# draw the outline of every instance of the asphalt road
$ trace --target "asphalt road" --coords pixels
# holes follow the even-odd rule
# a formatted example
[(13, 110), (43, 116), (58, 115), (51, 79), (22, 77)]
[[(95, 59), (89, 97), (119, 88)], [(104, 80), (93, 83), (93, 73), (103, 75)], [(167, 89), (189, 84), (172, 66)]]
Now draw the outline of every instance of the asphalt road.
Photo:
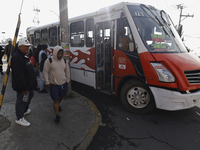
[(76, 82), (72, 82), (72, 90), (88, 98), (93, 101), (99, 110), (102, 114), (102, 119), (103, 123), (100, 127), (93, 140), (87, 149), (88, 150), (153, 150), (200, 150), (200, 106), (192, 108), (187, 110), (175, 111), (166, 111), (157, 109), (151, 113), (146, 115), (133, 114), (126, 111), (117, 98), (99, 92), (88, 86), (83, 85)]

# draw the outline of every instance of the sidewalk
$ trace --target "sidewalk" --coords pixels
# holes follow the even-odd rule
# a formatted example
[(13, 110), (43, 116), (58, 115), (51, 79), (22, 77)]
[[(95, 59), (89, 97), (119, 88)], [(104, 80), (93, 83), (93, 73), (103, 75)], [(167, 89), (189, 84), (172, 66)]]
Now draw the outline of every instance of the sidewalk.
[[(5, 150), (66, 150), (85, 150), (92, 140), (95, 134), (99, 127), (101, 120), (101, 115), (97, 108), (91, 101), (84, 97), (76, 93), (73, 94), (76, 95), (72, 98), (68, 98), (61, 102), (62, 112), (60, 112), (61, 120), (57, 125), (54, 121), (55, 115), (53, 107), (53, 103), (49, 93), (45, 94), (38, 93), (37, 91), (34, 91), (34, 96), (30, 105), (31, 113), (24, 117), (31, 123), (31, 127), (24, 127), (19, 125), (15, 123), (16, 116), (15, 115), (15, 105), (16, 93), (12, 90), (11, 83), (11, 71), (10, 73), (0, 113), (0, 149)], [(4, 75), (0, 79), (0, 88), (1, 90), (4, 80)], [(4, 59), (4, 73), (7, 67)]]

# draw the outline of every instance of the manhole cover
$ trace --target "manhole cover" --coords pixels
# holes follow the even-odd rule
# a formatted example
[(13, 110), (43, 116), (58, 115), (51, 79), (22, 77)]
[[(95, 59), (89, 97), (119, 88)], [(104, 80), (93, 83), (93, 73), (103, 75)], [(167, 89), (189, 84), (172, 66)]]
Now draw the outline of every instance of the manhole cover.
[(0, 133), (7, 129), (9, 127), (10, 127), (11, 122), (7, 119), (4, 117), (0, 115)]

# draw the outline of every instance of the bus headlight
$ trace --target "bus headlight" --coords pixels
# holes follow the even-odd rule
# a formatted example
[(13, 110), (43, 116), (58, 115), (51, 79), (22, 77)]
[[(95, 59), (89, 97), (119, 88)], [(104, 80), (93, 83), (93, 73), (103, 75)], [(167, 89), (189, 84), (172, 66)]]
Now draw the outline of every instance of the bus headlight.
[(156, 72), (160, 82), (175, 82), (175, 78), (174, 77), (167, 68), (166, 68), (160, 63), (151, 63), (152, 66)]

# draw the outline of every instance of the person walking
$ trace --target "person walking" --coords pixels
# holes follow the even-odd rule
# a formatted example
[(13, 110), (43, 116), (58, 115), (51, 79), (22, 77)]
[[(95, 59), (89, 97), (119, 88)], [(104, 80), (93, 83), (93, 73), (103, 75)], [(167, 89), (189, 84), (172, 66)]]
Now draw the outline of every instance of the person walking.
[(9, 40), (8, 45), (5, 46), (5, 53), (7, 56), (7, 62), (9, 62), (10, 55), (12, 46), (12, 42), (10, 41)]
[(39, 68), (39, 54), (41, 50), (41, 46), (43, 45), (39, 44), (38, 43), (36, 50), (34, 52), (34, 56), (36, 61), (35, 70), (37, 78), (37, 86), (35, 90), (38, 90), (39, 88), (39, 71), (40, 73)]
[(39, 90), (38, 88), (39, 93), (48, 93), (44, 88), (44, 82), (42, 78), (43, 69), (45, 60), (47, 59), (47, 50), (48, 46), (46, 44), (42, 44), (41, 50), (42, 49), (39, 54), (39, 72), (40, 70), (39, 77), (39, 81), (38, 86), (39, 84)]
[(39, 54), (41, 50), (42, 45), (40, 43), (39, 45), (38, 43), (37, 48), (34, 53), (36, 62), (36, 66), (37, 74), (39, 74)]
[(35, 69), (36, 75), (39, 76), (39, 54), (41, 50), (41, 46), (43, 45), (39, 44), (38, 44), (36, 49), (35, 47), (34, 53), (34, 57), (36, 62)]
[(3, 63), (2, 58), (4, 54), (4, 48), (3, 50), (2, 46), (0, 46), (0, 69), (1, 75), (5, 74), (3, 72)]
[(12, 87), (15, 92), (16, 90), (17, 95), (16, 106), (15, 104), (16, 116), (17, 118), (15, 122), (20, 125), (25, 126), (30, 126), (30, 122), (29, 122), (23, 117), (26, 115), (30, 113), (31, 111), (29, 108), (30, 102), (34, 95), (33, 89), (35, 89), (37, 84), (36, 83), (36, 75), (34, 71), (34, 68), (28, 56), (27, 55), (29, 52), (29, 48), (31, 45), (28, 40), (24, 39), (20, 39), (18, 44), (18, 48), (16, 52), (14, 54), (11, 60), (12, 78)]
[(53, 101), (53, 105), (56, 116), (55, 121), (57, 124), (60, 120), (59, 111), (62, 111), (62, 108), (60, 107), (60, 103), (62, 100), (65, 95), (66, 97), (67, 91), (68, 83), (70, 80), (70, 73), (69, 66), (65, 59), (63, 59), (64, 54), (64, 50), (59, 46), (54, 47), (53, 56), (46, 60), (44, 65), (43, 74), (43, 79), (47, 88), (50, 88), (50, 94)]

